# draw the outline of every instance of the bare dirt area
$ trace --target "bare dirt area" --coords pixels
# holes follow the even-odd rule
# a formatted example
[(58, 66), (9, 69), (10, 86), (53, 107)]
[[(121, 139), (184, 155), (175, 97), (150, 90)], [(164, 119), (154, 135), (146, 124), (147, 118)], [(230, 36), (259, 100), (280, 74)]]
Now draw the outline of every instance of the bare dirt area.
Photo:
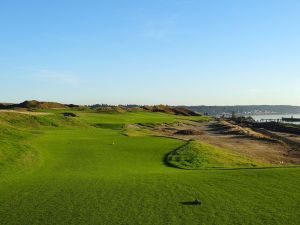
[(300, 164), (300, 151), (293, 149), (286, 145), (280, 142), (248, 130), (240, 130), (218, 121), (204, 122), (201, 123), (189, 121), (185, 121), (174, 124), (161, 124), (155, 127), (154, 130), (159, 132), (164, 136), (187, 140), (193, 139), (224, 148), (263, 162), (281, 165), (292, 164)]
[(299, 142), (300, 142), (300, 135), (286, 133), (280, 132), (276, 132), (272, 131), (272, 133), (276, 134), (283, 137), (288, 138), (294, 141)]
[(297, 143), (297, 145), (293, 145), (289, 150), (289, 155), (295, 157), (300, 158), (300, 151), (299, 147), (300, 143), (300, 135), (293, 134), (280, 132), (276, 132), (272, 131), (271, 133), (272, 133), (279, 136), (287, 139), (293, 141), (291, 142)]

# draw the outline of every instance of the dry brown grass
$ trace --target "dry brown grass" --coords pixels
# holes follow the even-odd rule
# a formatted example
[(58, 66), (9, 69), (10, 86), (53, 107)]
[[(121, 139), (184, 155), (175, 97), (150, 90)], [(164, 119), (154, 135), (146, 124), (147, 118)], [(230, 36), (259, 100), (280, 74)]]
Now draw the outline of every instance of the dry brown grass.
[(246, 127), (242, 127), (238, 125), (230, 123), (230, 122), (223, 120), (222, 121), (221, 119), (220, 124), (229, 128), (228, 131), (234, 133), (247, 136), (250, 137), (258, 139), (261, 139), (273, 141), (275, 140), (266, 135), (259, 133), (255, 131), (250, 128)]
[(12, 110), (1, 110), (0, 108), (0, 113), (16, 113), (30, 115), (37, 115), (35, 116), (40, 115), (49, 115), (53, 113), (39, 112), (32, 112), (28, 111)]

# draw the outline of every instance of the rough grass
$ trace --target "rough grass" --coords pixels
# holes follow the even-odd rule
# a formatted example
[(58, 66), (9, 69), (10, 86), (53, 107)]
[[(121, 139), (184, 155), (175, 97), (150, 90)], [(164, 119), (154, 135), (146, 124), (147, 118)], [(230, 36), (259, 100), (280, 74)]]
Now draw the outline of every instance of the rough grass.
[(257, 139), (272, 141), (276, 141), (275, 140), (268, 136), (257, 132), (252, 129), (248, 127), (242, 127), (238, 125), (230, 123), (230, 122), (223, 120), (222, 120), (219, 122), (229, 129), (227, 132), (230, 132), (238, 134), (243, 135)]
[(232, 152), (226, 149), (220, 148), (209, 144), (201, 143), (197, 141), (189, 141), (182, 146), (176, 149), (167, 155), (166, 160), (167, 163), (172, 166), (184, 169), (194, 169), (217, 168), (225, 168), (248, 167), (255, 167), (263, 165), (258, 162)]
[(98, 128), (114, 129), (115, 130), (121, 130), (125, 128), (125, 125), (123, 124), (115, 123), (109, 124), (111, 123), (98, 123), (93, 125)]
[(62, 115), (38, 115), (22, 114), (11, 112), (6, 112), (0, 111), (0, 174), (9, 169), (15, 167), (23, 169), (25, 168), (27, 169), (31, 167), (38, 162), (38, 152), (31, 144), (30, 139), (37, 135), (39, 135), (46, 129), (56, 129), (60, 127), (65, 128), (85, 127), (85, 124), (79, 121), (61, 116)]
[(152, 130), (140, 127), (128, 125), (126, 128), (126, 129), (123, 133), (124, 135), (133, 137), (148, 136), (161, 136), (158, 132), (152, 131)]
[(8, 112), (1, 112), (0, 110), (0, 125), (4, 125), (16, 128), (21, 128), (25, 129), (32, 128), (55, 127), (64, 126), (83, 126), (84, 123), (73, 118), (65, 117), (64, 116), (59, 114), (53, 115), (33, 115), (16, 113)]
[[(143, 114), (119, 118), (98, 114), (99, 118), (93, 114), (77, 112), (78, 116), (72, 123), (66, 122), (59, 116), (54, 118), (59, 126), (53, 126), (49, 125), (27, 126), (27, 122), (10, 123), (5, 119), (0, 121), (0, 127), (8, 126), (10, 132), (4, 131), (5, 141), (12, 146), (10, 150), (0, 142), (0, 148), (9, 151), (20, 151), (19, 146), (13, 146), (20, 138), (37, 151), (39, 163), (33, 163), (30, 170), (18, 163), (16, 169), (9, 170), (4, 174), (0, 173), (0, 225), (34, 225), (111, 224), (115, 225), (122, 224), (175, 224), (185, 225), (214, 224), (223, 225), (246, 224), (266, 225), (299, 224), (299, 214), (300, 194), (299, 190), (300, 180), (300, 168), (264, 169), (202, 170), (183, 170), (166, 166), (164, 162), (164, 156), (174, 149), (178, 148), (183, 145), (183, 141), (168, 138), (156, 137), (146, 135), (135, 137), (123, 135), (124, 130), (96, 127), (85, 124), (107, 123), (126, 124), (130, 121), (141, 122), (168, 122), (175, 120), (173, 116), (153, 114), (152, 121), (150, 114)], [(188, 205), (196, 198), (202, 199), (203, 204), (199, 206)], [(1, 170), (8, 167), (2, 165)]]

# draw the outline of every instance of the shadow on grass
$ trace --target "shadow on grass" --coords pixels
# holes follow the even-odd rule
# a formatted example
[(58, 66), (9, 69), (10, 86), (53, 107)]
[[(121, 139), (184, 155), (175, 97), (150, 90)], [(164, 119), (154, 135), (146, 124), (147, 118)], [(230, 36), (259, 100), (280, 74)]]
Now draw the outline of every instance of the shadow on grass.
[(185, 202), (180, 202), (181, 205), (194, 206), (199, 206), (202, 204), (194, 201), (187, 201)]

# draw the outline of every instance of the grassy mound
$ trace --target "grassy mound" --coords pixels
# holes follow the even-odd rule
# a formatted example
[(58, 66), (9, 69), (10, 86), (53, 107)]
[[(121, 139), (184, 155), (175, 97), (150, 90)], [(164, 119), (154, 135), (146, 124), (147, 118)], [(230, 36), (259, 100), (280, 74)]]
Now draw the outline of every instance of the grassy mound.
[(10, 105), (10, 108), (19, 108), (36, 109), (43, 109), (60, 108), (67, 108), (69, 107), (65, 105), (60, 103), (52, 102), (41, 102), (34, 100), (30, 100), (32, 101), (25, 101), (19, 104), (16, 104)]
[(32, 101), (25, 101), (19, 104), (18, 107), (25, 108), (34, 108), (41, 109), (58, 108), (66, 108), (68, 107), (63, 104), (54, 102), (41, 102), (34, 100), (30, 100)]
[(30, 143), (30, 139), (38, 135), (42, 134), (45, 130), (52, 129), (83, 127), (85, 126), (85, 124), (75, 119), (74, 119), (60, 115), (32, 115), (10, 112), (0, 112), (0, 174), (5, 168), (9, 168), (15, 166), (19, 167), (24, 168), (24, 165), (27, 168), (31, 166), (38, 161), (38, 153), (34, 147)]
[(95, 109), (97, 113), (98, 112), (103, 113), (103, 112), (110, 113), (125, 113), (127, 111), (124, 107), (118, 106), (110, 106), (106, 107), (99, 107)]
[(171, 114), (175, 115), (188, 116), (199, 116), (201, 115), (193, 111), (183, 107), (172, 107), (165, 105), (156, 105), (154, 106), (145, 106), (141, 107), (145, 110), (146, 110), (154, 112), (159, 112)]
[(192, 169), (215, 168), (225, 168), (248, 167), (255, 167), (261, 165), (261, 164), (253, 161), (243, 156), (233, 153), (228, 150), (224, 149), (211, 145), (202, 143), (195, 141), (189, 141), (189, 142), (175, 150), (166, 156), (166, 162), (172, 166), (184, 169)]
[(30, 132), (17, 128), (0, 124), (0, 174), (3, 172), (5, 168), (9, 168), (12, 166), (21, 166), (22, 169), (26, 168), (36, 162), (37, 157), (37, 152), (32, 146), (28, 144), (26, 140), (31, 136)]
[(66, 117), (62, 115), (58, 114), (48, 115), (33, 115), (17, 113), (9, 112), (0, 112), (0, 126), (3, 125), (12, 127), (17, 128), (26, 128), (24, 129), (32, 128), (51, 127), (70, 126), (83, 125), (83, 123), (75, 118)]

